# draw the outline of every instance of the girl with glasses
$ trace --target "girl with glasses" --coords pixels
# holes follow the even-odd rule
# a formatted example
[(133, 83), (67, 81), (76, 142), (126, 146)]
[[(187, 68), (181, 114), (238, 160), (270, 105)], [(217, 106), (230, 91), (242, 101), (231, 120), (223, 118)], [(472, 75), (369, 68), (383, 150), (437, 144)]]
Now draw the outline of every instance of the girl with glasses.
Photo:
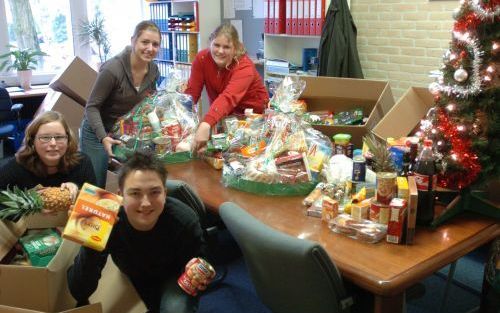
[(0, 190), (15, 186), (24, 189), (29, 189), (39, 185), (46, 187), (59, 187), (68, 189), (75, 200), (79, 189), (85, 181), (96, 185), (95, 174), (90, 160), (88, 156), (78, 151), (78, 142), (62, 115), (58, 112), (50, 111), (40, 115), (31, 122), (26, 129), (22, 146), (14, 156), (2, 161), (0, 168)]

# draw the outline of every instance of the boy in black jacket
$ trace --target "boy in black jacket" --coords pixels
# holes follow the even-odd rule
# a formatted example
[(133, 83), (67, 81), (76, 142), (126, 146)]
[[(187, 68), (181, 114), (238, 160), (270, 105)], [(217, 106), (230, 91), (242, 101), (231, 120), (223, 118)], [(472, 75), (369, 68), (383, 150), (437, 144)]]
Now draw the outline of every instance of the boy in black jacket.
[[(118, 221), (114, 227), (105, 250), (101, 252), (82, 247), (73, 264), (68, 271), (68, 282), (71, 293), (80, 305), (88, 303), (88, 299), (96, 289), (104, 266), (109, 254), (120, 270), (127, 275), (150, 312), (177, 312), (196, 312), (198, 299), (187, 294), (177, 285), (177, 279), (182, 273), (187, 262), (193, 257), (204, 256), (206, 248), (198, 218), (195, 212), (184, 203), (174, 198), (167, 198), (165, 184), (167, 172), (163, 165), (150, 155), (135, 153), (122, 168), (118, 180), (120, 193), (123, 197), (123, 203), (120, 209)], [(206, 287), (200, 285), (200, 290)]]

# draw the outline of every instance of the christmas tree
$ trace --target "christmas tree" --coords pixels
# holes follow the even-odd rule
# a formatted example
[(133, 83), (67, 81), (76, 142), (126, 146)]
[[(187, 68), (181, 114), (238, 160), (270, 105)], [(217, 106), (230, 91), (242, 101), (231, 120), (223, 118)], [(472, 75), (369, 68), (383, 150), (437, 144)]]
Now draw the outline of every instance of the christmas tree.
[(452, 31), (452, 38), (449, 49), (444, 54), (440, 78), (429, 86), (429, 90), (434, 96), (435, 104), (421, 125), (424, 135), (433, 140), (440, 170), (438, 185), (445, 188), (463, 190), (474, 184), (484, 182), (493, 177), (499, 178), (500, 169), (498, 160), (500, 156), (500, 121), (499, 117), (500, 97), (500, 0), (464, 0), (454, 14), (455, 22)]

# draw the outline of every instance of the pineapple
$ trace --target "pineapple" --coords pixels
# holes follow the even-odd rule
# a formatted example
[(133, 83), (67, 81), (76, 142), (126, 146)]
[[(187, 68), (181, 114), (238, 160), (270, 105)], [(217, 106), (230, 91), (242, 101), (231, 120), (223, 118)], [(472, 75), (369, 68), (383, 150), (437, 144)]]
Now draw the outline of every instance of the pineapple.
[(0, 219), (17, 219), (23, 216), (38, 213), (44, 210), (49, 210), (55, 212), (69, 210), (72, 200), (69, 190), (58, 187), (51, 187), (45, 188), (38, 192), (36, 188), (23, 190), (15, 186), (11, 189), (7, 188), (7, 190), (0, 191)]
[(370, 152), (373, 156), (372, 161), (373, 159), (372, 170), (375, 172), (396, 172), (395, 167), (393, 161), (391, 157), (391, 153), (386, 145), (377, 140), (373, 134), (369, 134), (368, 136), (364, 136), (363, 139), (364, 143), (368, 146)]

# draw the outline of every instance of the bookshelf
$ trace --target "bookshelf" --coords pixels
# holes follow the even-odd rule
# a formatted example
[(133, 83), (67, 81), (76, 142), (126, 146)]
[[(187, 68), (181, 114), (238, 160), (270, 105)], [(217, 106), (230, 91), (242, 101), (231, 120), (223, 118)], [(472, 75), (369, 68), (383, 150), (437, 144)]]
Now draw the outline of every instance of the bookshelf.
[(161, 46), (156, 60), (162, 76), (166, 76), (173, 68), (180, 69), (185, 79), (189, 78), (190, 70), (190, 66), (197, 52), (207, 47), (209, 34), (220, 24), (221, 19), (220, 12), (220, 1), (192, 0), (171, 0), (169, 1), (148, 1), (150, 12), (150, 19), (158, 25), (160, 29), (162, 38)]
[[(301, 71), (303, 62), (303, 48), (319, 48), (320, 36), (275, 34), (264, 34), (264, 58), (267, 60), (278, 59), (285, 60), (293, 64), (298, 66)], [(267, 85), (269, 82), (279, 83), (283, 77), (287, 75), (286, 73), (280, 73), (271, 69), (266, 62), (264, 68), (264, 79)]]

